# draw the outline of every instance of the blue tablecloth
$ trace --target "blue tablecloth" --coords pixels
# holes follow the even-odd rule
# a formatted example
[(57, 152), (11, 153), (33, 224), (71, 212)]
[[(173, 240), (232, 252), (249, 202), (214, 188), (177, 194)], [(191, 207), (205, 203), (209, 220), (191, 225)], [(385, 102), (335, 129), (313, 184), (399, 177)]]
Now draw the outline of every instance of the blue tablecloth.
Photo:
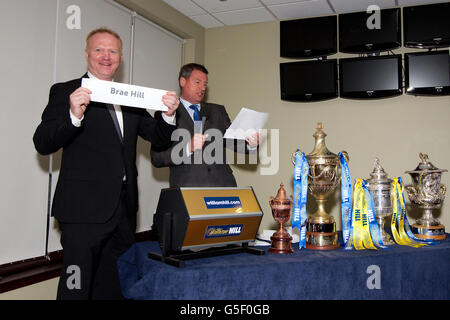
[[(450, 240), (447, 234), (447, 239), (436, 245), (418, 248), (395, 245), (389, 250), (381, 250), (345, 251), (341, 249), (330, 251), (317, 251), (295, 248), (295, 253), (288, 255), (272, 254), (268, 252), (263, 256), (259, 256), (243, 253), (192, 260), (186, 260), (186, 268), (177, 268), (148, 258), (148, 251), (160, 252), (158, 244), (154, 242), (137, 243), (132, 247), (119, 259), (118, 266), (123, 293), (128, 299), (183, 300), (277, 300), (324, 299), (450, 299)], [(267, 251), (268, 247), (259, 247)]]

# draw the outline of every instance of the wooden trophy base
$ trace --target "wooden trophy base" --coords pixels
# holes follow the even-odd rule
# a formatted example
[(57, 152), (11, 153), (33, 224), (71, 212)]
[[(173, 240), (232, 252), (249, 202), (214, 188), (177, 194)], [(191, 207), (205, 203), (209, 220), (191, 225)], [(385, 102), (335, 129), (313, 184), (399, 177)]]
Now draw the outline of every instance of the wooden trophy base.
[(419, 239), (444, 240), (446, 239), (445, 228), (443, 225), (433, 226), (424, 226), (416, 224), (411, 225), (411, 229), (414, 235)]

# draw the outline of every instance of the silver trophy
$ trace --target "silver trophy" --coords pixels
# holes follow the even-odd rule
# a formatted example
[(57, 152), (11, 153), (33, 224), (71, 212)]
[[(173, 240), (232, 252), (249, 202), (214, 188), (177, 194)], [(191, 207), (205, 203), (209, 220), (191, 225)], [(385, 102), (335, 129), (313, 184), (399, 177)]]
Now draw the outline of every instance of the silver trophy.
[(384, 245), (393, 245), (394, 243), (389, 234), (385, 230), (385, 222), (386, 218), (391, 216), (393, 212), (392, 201), (392, 181), (381, 166), (378, 158), (375, 159), (373, 172), (370, 174), (370, 178), (366, 179), (367, 183), (367, 187), (373, 198), (374, 212), (377, 220)]
[(415, 170), (410, 171), (406, 171), (412, 178), (413, 184), (405, 187), (407, 193), (410, 201), (424, 210), (423, 216), (412, 225), (412, 232), (419, 238), (425, 239), (442, 240), (446, 239), (445, 231), (445, 227), (440, 223), (438, 219), (434, 218), (431, 210), (440, 208), (444, 200), (446, 191), (446, 186), (440, 183), (442, 173), (449, 171), (445, 169), (439, 169), (437, 168), (429, 162), (428, 155), (420, 153), (419, 154), (421, 161)]

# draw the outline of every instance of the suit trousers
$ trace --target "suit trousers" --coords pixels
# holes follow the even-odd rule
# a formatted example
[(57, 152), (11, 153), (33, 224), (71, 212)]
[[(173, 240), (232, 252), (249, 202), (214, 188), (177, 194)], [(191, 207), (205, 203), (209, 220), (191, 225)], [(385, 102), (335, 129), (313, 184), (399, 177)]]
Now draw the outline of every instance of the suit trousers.
[(117, 259), (135, 242), (136, 213), (128, 212), (126, 205), (126, 187), (125, 182), (122, 187), (121, 195), (116, 209), (112, 217), (104, 223), (93, 224), (73, 223), (60, 223), (61, 235), (61, 242), (63, 249), (63, 267), (58, 287), (57, 300), (119, 300), (123, 299), (117, 267)]

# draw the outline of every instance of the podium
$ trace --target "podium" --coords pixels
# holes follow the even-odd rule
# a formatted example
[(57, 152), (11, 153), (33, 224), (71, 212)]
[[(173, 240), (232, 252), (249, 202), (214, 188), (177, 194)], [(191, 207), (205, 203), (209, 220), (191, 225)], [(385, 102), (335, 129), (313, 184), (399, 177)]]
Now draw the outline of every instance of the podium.
[(259, 255), (263, 255), (265, 251), (249, 247), (248, 243), (255, 239), (263, 214), (252, 187), (240, 188), (184, 188), (162, 188), (154, 220), (154, 225), (156, 229), (162, 254), (150, 252), (148, 257), (178, 267), (185, 267), (184, 260), (243, 252)]

